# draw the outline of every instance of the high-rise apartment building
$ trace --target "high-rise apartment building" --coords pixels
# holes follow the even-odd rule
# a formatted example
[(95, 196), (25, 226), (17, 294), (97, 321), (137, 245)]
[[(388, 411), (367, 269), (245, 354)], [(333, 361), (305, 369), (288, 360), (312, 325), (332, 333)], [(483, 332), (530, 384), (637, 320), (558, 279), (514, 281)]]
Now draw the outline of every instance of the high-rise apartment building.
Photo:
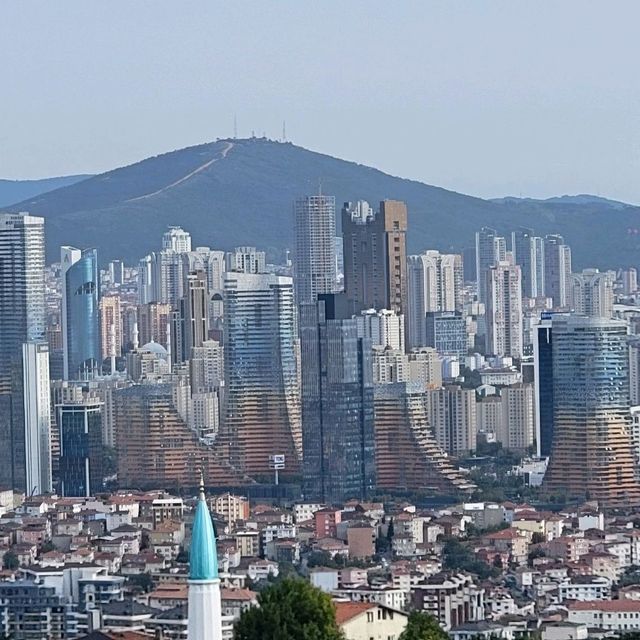
[(426, 346), (434, 348), (441, 355), (457, 356), (461, 362), (466, 357), (468, 349), (468, 339), (465, 319), (461, 313), (457, 312), (428, 312), (425, 317), (425, 341)]
[(151, 342), (155, 342), (162, 345), (167, 350), (169, 342), (171, 315), (171, 305), (164, 303), (152, 302), (137, 306), (137, 317), (138, 339), (139, 345), (144, 345)]
[(335, 233), (336, 227), (335, 196), (315, 195), (298, 198), (295, 202), (294, 207), (296, 248), (294, 265), (295, 269), (296, 303), (316, 302), (318, 294), (332, 293), (337, 287)]
[(355, 203), (345, 203), (342, 212), (345, 290), (351, 313), (357, 313), (364, 309), (389, 309), (406, 316), (407, 303), (406, 250), (407, 208), (403, 202), (389, 200), (381, 201), (379, 210), (376, 214), (368, 203), (362, 201)]
[(572, 272), (571, 263), (571, 251), (569, 246), (565, 244), (563, 236), (558, 235), (546, 235), (544, 241), (544, 260), (545, 296), (552, 299), (553, 307), (556, 309), (569, 307), (570, 302), (570, 277)]
[(46, 342), (28, 342), (23, 344), (23, 371), (25, 439), (26, 489), (29, 494), (38, 495), (52, 491), (51, 417), (49, 365), (49, 348)]
[(103, 296), (100, 300), (99, 304), (100, 308), (101, 344), (101, 356), (103, 360), (110, 358), (116, 359), (122, 355), (123, 335), (123, 327), (120, 296)]
[(225, 254), (225, 265), (226, 271), (254, 274), (261, 274), (266, 272), (266, 255), (264, 251), (259, 251), (254, 247), (245, 246), (236, 248), (232, 251)]
[(95, 249), (82, 250), (64, 245), (61, 249), (62, 307), (62, 316), (64, 380), (84, 380), (92, 378), (100, 371), (102, 362), (100, 330), (100, 317), (99, 302), (100, 286), (97, 253)]
[(141, 260), (138, 265), (138, 304), (146, 304), (152, 302), (158, 302), (170, 304), (172, 308), (177, 308), (180, 299), (183, 295), (185, 266), (184, 254), (191, 252), (191, 235), (180, 227), (170, 227), (168, 231), (163, 234), (161, 251), (153, 252)]
[(204, 392), (218, 389), (221, 385), (224, 379), (224, 364), (223, 347), (219, 342), (212, 340), (206, 340), (199, 346), (192, 349), (189, 363), (192, 392)]
[(614, 309), (614, 294), (615, 276), (610, 272), (601, 272), (597, 269), (586, 269), (579, 273), (570, 274), (570, 293), (569, 298), (573, 309), (576, 314), (594, 317), (612, 318)]
[(178, 226), (172, 226), (163, 234), (162, 243), (162, 247), (163, 251), (173, 251), (177, 253), (185, 253), (191, 251), (191, 235)]
[(184, 289), (184, 297), (180, 300), (178, 309), (172, 313), (171, 355), (173, 364), (187, 361), (191, 355), (191, 350), (195, 347), (200, 347), (208, 337), (209, 299), (206, 272), (200, 271), (188, 274)]
[(514, 263), (520, 267), (522, 282), (522, 296), (529, 298), (536, 298), (544, 295), (544, 246), (543, 239), (535, 236), (532, 229), (522, 228), (517, 231), (512, 232), (512, 252), (514, 259)]
[(384, 384), (398, 382), (417, 383), (422, 389), (437, 388), (442, 387), (442, 364), (436, 349), (425, 347), (415, 349), (408, 353), (383, 347), (373, 348), (373, 378), (375, 384)]
[(23, 359), (23, 343), (43, 340), (45, 336), (46, 315), (44, 270), (45, 266), (44, 219), (23, 213), (0, 213), (0, 485), (23, 491), (27, 489), (26, 482)]
[(630, 295), (635, 294), (638, 290), (638, 286), (637, 269), (631, 266), (630, 268), (622, 270), (621, 276), (622, 284), (622, 293), (625, 295)]
[(321, 294), (318, 302), (300, 305), (300, 314), (302, 378), (303, 472), (305, 499), (337, 504), (353, 498), (363, 499), (371, 495), (375, 488), (375, 448), (373, 414), (373, 392), (371, 340), (358, 336), (357, 320), (349, 316), (344, 294)]
[(408, 299), (407, 309), (408, 317), (408, 343), (410, 347), (424, 346), (426, 330), (425, 323), (425, 314), (431, 312), (450, 311), (462, 311), (464, 278), (462, 256), (457, 254), (441, 254), (437, 251), (431, 250), (419, 255), (408, 256), (407, 263)]
[(109, 274), (109, 278), (112, 285), (119, 285), (123, 284), (124, 280), (124, 264), (122, 260), (114, 260), (109, 263), (108, 268)]
[(103, 488), (103, 477), (102, 418), (102, 402), (88, 399), (82, 402), (70, 404), (63, 404), (57, 407), (57, 424), (59, 433), (60, 449), (59, 474), (61, 496), (82, 497), (95, 495)]
[(487, 276), (489, 269), (498, 263), (506, 261), (506, 242), (504, 237), (498, 236), (496, 230), (484, 226), (480, 231), (476, 232), (476, 267), (477, 295), (480, 302), (485, 303), (487, 299), (487, 285), (488, 281)]
[(299, 384), (297, 322), (292, 278), (269, 274), (257, 274), (226, 271), (224, 289), (225, 318), (224, 329), (226, 410), (224, 423), (225, 435), (231, 443), (232, 464), (244, 472), (261, 476), (270, 476), (269, 465), (271, 455), (285, 455), (285, 475), (299, 472), (301, 455), (300, 388)]
[(521, 452), (525, 452), (533, 445), (535, 425), (534, 416), (534, 390), (532, 385), (520, 383), (502, 388), (500, 399), (502, 418), (499, 423), (500, 427), (496, 433), (496, 440), (501, 443), (504, 449)]
[(552, 324), (553, 417), (554, 429), (551, 455), (544, 482), (547, 491), (569, 497), (593, 499), (606, 506), (627, 506), (640, 503), (640, 485), (637, 479), (630, 431), (629, 360), (626, 323), (614, 320), (577, 316), (553, 317)]
[(499, 262), (487, 271), (487, 284), (486, 317), (487, 334), (486, 353), (497, 356), (510, 356), (519, 359), (523, 354), (523, 329), (521, 275), (520, 267), (506, 262)]
[(475, 488), (454, 465), (438, 443), (429, 422), (428, 400), (421, 383), (375, 384), (374, 395), (377, 485), (380, 490), (447, 493), (472, 492)]
[(471, 389), (464, 389), (457, 385), (448, 385), (438, 389), (428, 390), (428, 419), (440, 447), (451, 455), (462, 456), (467, 455), (476, 449), (477, 419), (475, 391)]
[(369, 339), (373, 347), (380, 346), (405, 352), (405, 329), (403, 316), (386, 309), (377, 311), (373, 309), (363, 311), (355, 317), (357, 324), (359, 338), (360, 337)]

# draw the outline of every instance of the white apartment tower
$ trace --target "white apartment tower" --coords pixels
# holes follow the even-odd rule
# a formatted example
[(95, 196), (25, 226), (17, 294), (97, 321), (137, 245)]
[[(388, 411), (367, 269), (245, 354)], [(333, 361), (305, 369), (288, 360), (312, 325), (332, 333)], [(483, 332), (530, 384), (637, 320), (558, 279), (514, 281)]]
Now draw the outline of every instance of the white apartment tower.
[(296, 300), (298, 304), (316, 301), (319, 294), (331, 293), (335, 291), (337, 278), (336, 267), (336, 237), (335, 196), (316, 195), (298, 198), (294, 204), (296, 249), (295, 256), (295, 272)]
[(44, 342), (26, 342), (22, 346), (23, 363), (25, 450), (26, 476), (26, 489), (28, 494), (38, 495), (52, 491), (51, 432), (51, 413), (48, 345)]
[(459, 311), (462, 307), (463, 283), (464, 278), (462, 256), (457, 254), (442, 254), (434, 250), (430, 250), (418, 255), (409, 256), (407, 260), (408, 304), (408, 340), (410, 348), (424, 346), (426, 334), (425, 317), (426, 312), (451, 311)]
[(522, 343), (523, 337), (521, 274), (520, 267), (506, 262), (500, 262), (495, 266), (489, 269), (487, 273), (487, 291), (486, 310), (487, 338), (486, 353), (497, 356), (510, 356), (519, 359), (523, 353)]

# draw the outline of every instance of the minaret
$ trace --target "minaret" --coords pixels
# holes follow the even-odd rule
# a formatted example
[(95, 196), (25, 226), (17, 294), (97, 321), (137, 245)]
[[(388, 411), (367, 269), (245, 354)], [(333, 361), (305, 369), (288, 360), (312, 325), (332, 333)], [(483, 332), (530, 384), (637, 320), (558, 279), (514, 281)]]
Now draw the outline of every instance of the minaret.
[(222, 640), (220, 581), (218, 575), (218, 568), (215, 537), (212, 520), (206, 503), (204, 491), (204, 481), (201, 474), (200, 492), (193, 525), (190, 552), (190, 562), (188, 604), (188, 640)]

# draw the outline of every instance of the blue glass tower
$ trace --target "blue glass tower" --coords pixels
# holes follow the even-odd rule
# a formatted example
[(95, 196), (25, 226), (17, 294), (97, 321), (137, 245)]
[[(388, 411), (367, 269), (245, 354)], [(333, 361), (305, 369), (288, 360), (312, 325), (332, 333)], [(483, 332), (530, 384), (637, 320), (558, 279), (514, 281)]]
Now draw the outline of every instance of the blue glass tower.
[(349, 499), (364, 499), (374, 493), (376, 480), (375, 460), (374, 411), (371, 340), (358, 337), (357, 320), (346, 313), (348, 302), (343, 294), (321, 294), (317, 303), (300, 305), (300, 319), (302, 378), (303, 467), (305, 499), (332, 503), (341, 503)]
[(64, 360), (64, 379), (83, 380), (93, 377), (101, 364), (101, 355), (99, 299), (100, 286), (97, 253), (95, 249), (81, 250), (66, 246), (61, 248), (62, 280), (63, 299), (62, 304), (62, 321)]

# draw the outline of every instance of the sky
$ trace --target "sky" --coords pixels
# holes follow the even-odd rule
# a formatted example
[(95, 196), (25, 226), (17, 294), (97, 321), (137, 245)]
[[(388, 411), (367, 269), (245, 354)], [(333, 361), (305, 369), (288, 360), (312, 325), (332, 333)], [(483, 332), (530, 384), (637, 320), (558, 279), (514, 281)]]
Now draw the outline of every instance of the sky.
[(21, 179), (106, 171), (162, 152), (233, 135), (235, 117), (239, 138), (257, 134), (280, 139), (285, 120), (287, 138), (295, 144), (381, 169), (389, 173), (484, 197), (511, 195), (531, 197), (591, 193), (640, 204), (640, 37), (640, 3), (636, 1), (538, 0), (415, 1), (363, 0), (90, 0), (6, 0), (0, 3), (0, 178)]

